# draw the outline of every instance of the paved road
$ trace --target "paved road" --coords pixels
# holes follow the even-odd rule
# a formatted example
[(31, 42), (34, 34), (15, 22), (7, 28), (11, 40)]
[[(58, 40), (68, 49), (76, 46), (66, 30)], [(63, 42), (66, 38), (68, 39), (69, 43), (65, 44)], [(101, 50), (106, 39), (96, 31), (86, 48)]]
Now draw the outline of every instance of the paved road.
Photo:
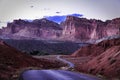
[(24, 72), (21, 74), (21, 75), (19, 80), (102, 80), (100, 79), (89, 75), (83, 74), (82, 74), (74, 72), (62, 70), (29, 70)]
[(68, 64), (69, 65), (68, 68), (74, 68), (74, 64), (64, 59), (60, 58), (60, 54), (59, 56), (58, 54), (57, 59), (63, 62)]

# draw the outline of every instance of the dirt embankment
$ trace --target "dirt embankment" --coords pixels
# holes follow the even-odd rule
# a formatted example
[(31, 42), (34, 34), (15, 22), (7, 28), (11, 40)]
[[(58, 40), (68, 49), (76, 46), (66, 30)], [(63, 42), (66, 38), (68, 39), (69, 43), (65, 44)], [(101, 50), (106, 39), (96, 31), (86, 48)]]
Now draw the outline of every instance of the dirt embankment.
[(106, 40), (101, 42), (97, 44), (86, 46), (88, 47), (84, 47), (75, 52), (72, 56), (77, 57), (75, 58), (80, 57), (93, 57), (86, 62), (81, 63), (83, 64), (79, 64), (76, 66), (76, 70), (87, 73), (98, 75), (102, 75), (107, 77), (108, 79), (109, 77), (109, 80), (113, 78), (117, 78), (120, 79), (120, 39), (114, 39), (110, 40)]
[(13, 76), (17, 75), (14, 73), (20, 71), (18, 70), (29, 68), (29, 67), (33, 68), (35, 67), (36, 69), (36, 67), (40, 69), (45, 69), (54, 68), (58, 68), (64, 65), (64, 64), (61, 63), (57, 61), (52, 61), (45, 59), (41, 59), (43, 58), (38, 59), (31, 57), (31, 56), (21, 52), (12, 47), (11, 47), (2, 41), (0, 41), (0, 80), (13, 80)]

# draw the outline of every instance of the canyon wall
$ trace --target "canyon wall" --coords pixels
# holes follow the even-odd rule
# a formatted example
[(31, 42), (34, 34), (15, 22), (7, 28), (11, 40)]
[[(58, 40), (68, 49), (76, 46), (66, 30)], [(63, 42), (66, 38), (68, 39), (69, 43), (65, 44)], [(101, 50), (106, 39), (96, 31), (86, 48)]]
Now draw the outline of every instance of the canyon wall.
[(67, 16), (66, 21), (62, 22), (61, 25), (63, 28), (62, 37), (67, 40), (78, 40), (82, 41), (95, 40), (100, 39), (104, 37), (112, 36), (116, 35), (120, 35), (120, 18), (112, 19), (114, 20), (109, 20), (105, 22), (104, 22), (100, 20), (91, 19), (89, 20), (85, 18), (79, 18), (71, 16)]
[(49, 39), (60, 40), (77, 41), (90, 41), (99, 39), (110, 36), (120, 35), (120, 18), (117, 18), (112, 20), (108, 20), (104, 22), (100, 20), (92, 19), (80, 18), (72, 16), (67, 16), (65, 21), (61, 22), (61, 24), (58, 24), (54, 22), (48, 20), (44, 18), (42, 19), (38, 19), (31, 21), (31, 22), (19, 19), (20, 20), (15, 20), (12, 22), (7, 24), (7, 27), (2, 28), (0, 31), (0, 37), (2, 38), (19, 39)]
[(12, 22), (7, 24), (7, 27), (2, 28), (0, 31), (1, 37), (3, 38), (18, 39), (36, 39), (47, 38), (51, 38), (49, 39), (54, 38), (56, 38), (60, 36), (62, 30), (63, 29), (58, 26), (60, 25), (56, 23), (48, 20), (44, 18), (43, 19), (37, 20), (37, 19), (32, 21), (32, 22), (27, 21), (19, 19), (20, 20), (15, 20)]

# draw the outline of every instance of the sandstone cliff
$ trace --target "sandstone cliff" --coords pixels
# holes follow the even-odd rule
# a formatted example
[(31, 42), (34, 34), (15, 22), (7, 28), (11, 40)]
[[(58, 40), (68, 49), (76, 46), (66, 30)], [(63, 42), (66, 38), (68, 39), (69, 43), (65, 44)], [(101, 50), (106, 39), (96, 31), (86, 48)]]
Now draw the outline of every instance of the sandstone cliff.
[(106, 37), (116, 35), (120, 35), (120, 18), (117, 18), (112, 20), (108, 20), (104, 22), (100, 20), (92, 19), (88, 20), (90, 19), (82, 18), (80, 18), (71, 16), (67, 16), (66, 21), (62, 22), (61, 25), (63, 28), (63, 33), (62, 35), (63, 39), (69, 40), (73, 40), (88, 41), (100, 39), (104, 37)]
[(62, 29), (60, 28), (58, 24), (43, 18), (44, 19), (37, 20), (37, 19), (32, 21), (32, 22), (27, 21), (19, 19), (20, 20), (15, 20), (11, 23), (8, 23), (7, 26), (8, 27), (2, 28), (0, 33), (2, 36), (2, 38), (18, 39), (30, 39), (34, 38), (38, 39), (45, 38), (58, 38), (56, 37), (60, 36), (61, 32)]
[(54, 22), (48, 20), (44, 18), (38, 20), (38, 19), (31, 21), (31, 22), (19, 19), (20, 20), (14, 20), (13, 22), (9, 23), (8, 23), (7, 27), (1, 29), (0, 32), (0, 37), (2, 38), (19, 39), (50, 39), (63, 40), (76, 41), (89, 42), (97, 40), (105, 37), (118, 35), (119, 37), (120, 33), (120, 18), (117, 18), (112, 20), (108, 20), (104, 22), (100, 20), (92, 19), (80, 18), (72, 16), (67, 16), (65, 21), (61, 22), (61, 24), (58, 24)]

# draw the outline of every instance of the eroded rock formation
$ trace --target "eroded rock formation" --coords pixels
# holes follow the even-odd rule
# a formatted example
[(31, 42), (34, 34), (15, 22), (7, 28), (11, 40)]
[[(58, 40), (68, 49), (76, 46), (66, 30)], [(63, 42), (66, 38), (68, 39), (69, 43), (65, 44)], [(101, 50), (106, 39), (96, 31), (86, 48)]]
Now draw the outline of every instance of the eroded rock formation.
[(61, 24), (60, 25), (54, 22), (48, 20), (44, 18), (38, 20), (38, 19), (31, 21), (31, 22), (19, 19), (20, 20), (15, 20), (12, 22), (7, 24), (7, 27), (1, 29), (0, 32), (1, 38), (19, 39), (50, 39), (61, 40), (78, 41), (91, 41), (103, 38), (104, 37), (112, 36), (116, 35), (120, 35), (120, 18), (117, 18), (112, 20), (108, 20), (104, 22), (100, 20), (92, 19), (80, 18), (72, 16), (67, 16), (65, 21), (61, 22)]
[(63, 28), (63, 35), (62, 35), (64, 39), (71, 40), (77, 40), (86, 41), (93, 40), (102, 39), (100, 38), (116, 35), (120, 35), (120, 18), (112, 19), (114, 20), (109, 20), (105, 22), (104, 22), (100, 20), (91, 19), (89, 20), (85, 18), (79, 18), (71, 16), (67, 16), (66, 21), (61, 23), (61, 25)]
[(54, 38), (56, 38), (60, 36), (61, 32), (62, 29), (60, 28), (58, 24), (53, 22), (46, 19), (34, 20), (31, 22), (29, 22), (24, 20), (18, 19), (20, 20), (15, 20), (11, 23), (9, 23), (6, 25), (8, 26), (0, 30), (2, 31), (0, 32), (2, 36), (2, 38), (18, 39), (33, 39), (33, 38), (37, 39), (46, 38), (51, 38), (49, 39)]

